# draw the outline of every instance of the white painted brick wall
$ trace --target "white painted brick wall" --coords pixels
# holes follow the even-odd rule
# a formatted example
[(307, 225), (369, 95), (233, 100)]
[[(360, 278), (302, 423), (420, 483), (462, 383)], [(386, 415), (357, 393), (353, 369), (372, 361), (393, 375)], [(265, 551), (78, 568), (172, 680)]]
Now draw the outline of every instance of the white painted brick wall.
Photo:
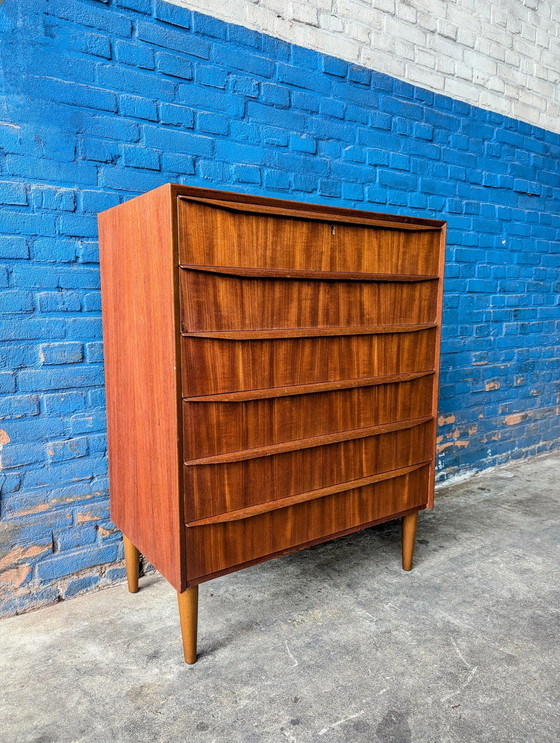
[(560, 0), (170, 0), (176, 4), (368, 67), (435, 91), (560, 133)]

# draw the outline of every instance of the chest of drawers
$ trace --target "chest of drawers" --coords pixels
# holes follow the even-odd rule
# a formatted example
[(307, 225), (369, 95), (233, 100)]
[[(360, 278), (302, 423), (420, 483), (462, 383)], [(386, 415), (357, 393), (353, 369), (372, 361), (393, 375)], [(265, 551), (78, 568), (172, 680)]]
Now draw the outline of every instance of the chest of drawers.
[(387, 520), (403, 517), (403, 567), (410, 570), (418, 510), (433, 506), (438, 371), (445, 222), (314, 205), (169, 184), (99, 215), (111, 506), (112, 520), (123, 531), (129, 588), (137, 591), (139, 550), (177, 589), (186, 662), (195, 662), (198, 585), (220, 575)]

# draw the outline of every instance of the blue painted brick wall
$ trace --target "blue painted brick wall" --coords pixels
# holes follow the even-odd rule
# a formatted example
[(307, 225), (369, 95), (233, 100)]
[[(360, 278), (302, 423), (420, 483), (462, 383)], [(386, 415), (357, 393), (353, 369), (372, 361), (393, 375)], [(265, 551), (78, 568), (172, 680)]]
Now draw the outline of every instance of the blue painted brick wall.
[(120, 537), (109, 520), (96, 213), (170, 180), (350, 207), (445, 218), (449, 222), (440, 408), (439, 470), (442, 478), (546, 451), (559, 444), (558, 300), (560, 284), (560, 136), (434, 94), (400, 81), (156, 0), (6, 0), (0, 7), (2, 109), (0, 113), (0, 401), (3, 453), (0, 535), (1, 612), (9, 615), (122, 578)]

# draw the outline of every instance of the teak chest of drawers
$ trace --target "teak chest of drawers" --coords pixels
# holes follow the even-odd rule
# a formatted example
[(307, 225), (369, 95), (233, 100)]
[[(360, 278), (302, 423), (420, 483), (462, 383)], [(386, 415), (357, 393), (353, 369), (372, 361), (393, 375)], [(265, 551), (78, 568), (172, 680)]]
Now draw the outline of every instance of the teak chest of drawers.
[(403, 517), (403, 568), (411, 569), (417, 511), (433, 505), (437, 395), (445, 222), (314, 205), (169, 184), (99, 215), (112, 520), (123, 531), (129, 588), (137, 591), (139, 549), (178, 591), (185, 660), (196, 661), (197, 585), (214, 577), (387, 520)]

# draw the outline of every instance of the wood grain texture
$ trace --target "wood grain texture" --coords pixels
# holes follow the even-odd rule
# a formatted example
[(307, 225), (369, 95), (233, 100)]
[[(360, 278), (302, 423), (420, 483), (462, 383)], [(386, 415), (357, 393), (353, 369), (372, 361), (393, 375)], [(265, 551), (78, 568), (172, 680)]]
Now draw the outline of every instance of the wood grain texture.
[(182, 331), (187, 332), (238, 330), (356, 327), (430, 323), (435, 321), (437, 304), (437, 281), (413, 282), (377, 282), (270, 279), (241, 278), (181, 269)]
[(241, 402), (265, 399), (311, 394), (329, 391), (366, 387), (413, 380), (433, 374), (433, 371), (422, 371), (418, 372), (408, 372), (372, 377), (366, 377), (351, 379), (346, 379), (324, 382), (261, 389), (184, 397), (185, 402)]
[(181, 263), (190, 264), (259, 267), (328, 271), (412, 274), (438, 274), (438, 258), (439, 230), (422, 232), (367, 227), (357, 224), (332, 224), (325, 209), (323, 221), (299, 220), (283, 216), (236, 212), (188, 201), (179, 200), (179, 223), (181, 254)]
[(249, 401), (217, 402), (208, 401), (203, 397), (197, 398), (198, 402), (184, 402), (184, 459), (188, 460), (328, 434), (364, 428), (394, 421), (401, 421), (431, 415), (431, 394), (433, 382), (430, 375), (409, 381), (337, 390), (268, 398)]
[(430, 460), (433, 438), (433, 423), (423, 424), (382, 434), (350, 439), (312, 448), (306, 448), (230, 463), (197, 465), (185, 467), (186, 499), (185, 515), (188, 521), (195, 520), (329, 486)]
[(99, 215), (101, 278), (108, 430), (111, 518), (129, 539), (179, 591), (184, 589), (186, 579), (182, 543), (184, 539), (182, 504), (182, 468), (180, 464), (180, 389), (178, 385), (178, 264), (174, 240), (175, 228), (170, 187), (162, 187)]
[(272, 340), (231, 340), (183, 337), (182, 342), (183, 368), (183, 395), (187, 396), (338, 380), (392, 374), (402, 372), (432, 370), (435, 359), (435, 329), (409, 333), (280, 339)]
[(394, 518), (402, 512), (421, 507), (427, 502), (429, 482), (429, 467), (425, 466), (406, 475), (341, 493), (335, 494), (241, 520), (205, 526), (187, 527), (187, 561), (189, 582), (200, 582), (228, 570), (258, 561), (265, 560), (280, 553), (299, 548), (308, 544), (329, 539), (341, 533), (364, 527), (379, 520)]
[(324, 497), (328, 495), (345, 492), (368, 485), (404, 475), (427, 465), (427, 461), (417, 464), (391, 470), (323, 487), (274, 500), (268, 500), (258, 504), (191, 521), (187, 521), (186, 526), (191, 527), (242, 520), (261, 514)]

